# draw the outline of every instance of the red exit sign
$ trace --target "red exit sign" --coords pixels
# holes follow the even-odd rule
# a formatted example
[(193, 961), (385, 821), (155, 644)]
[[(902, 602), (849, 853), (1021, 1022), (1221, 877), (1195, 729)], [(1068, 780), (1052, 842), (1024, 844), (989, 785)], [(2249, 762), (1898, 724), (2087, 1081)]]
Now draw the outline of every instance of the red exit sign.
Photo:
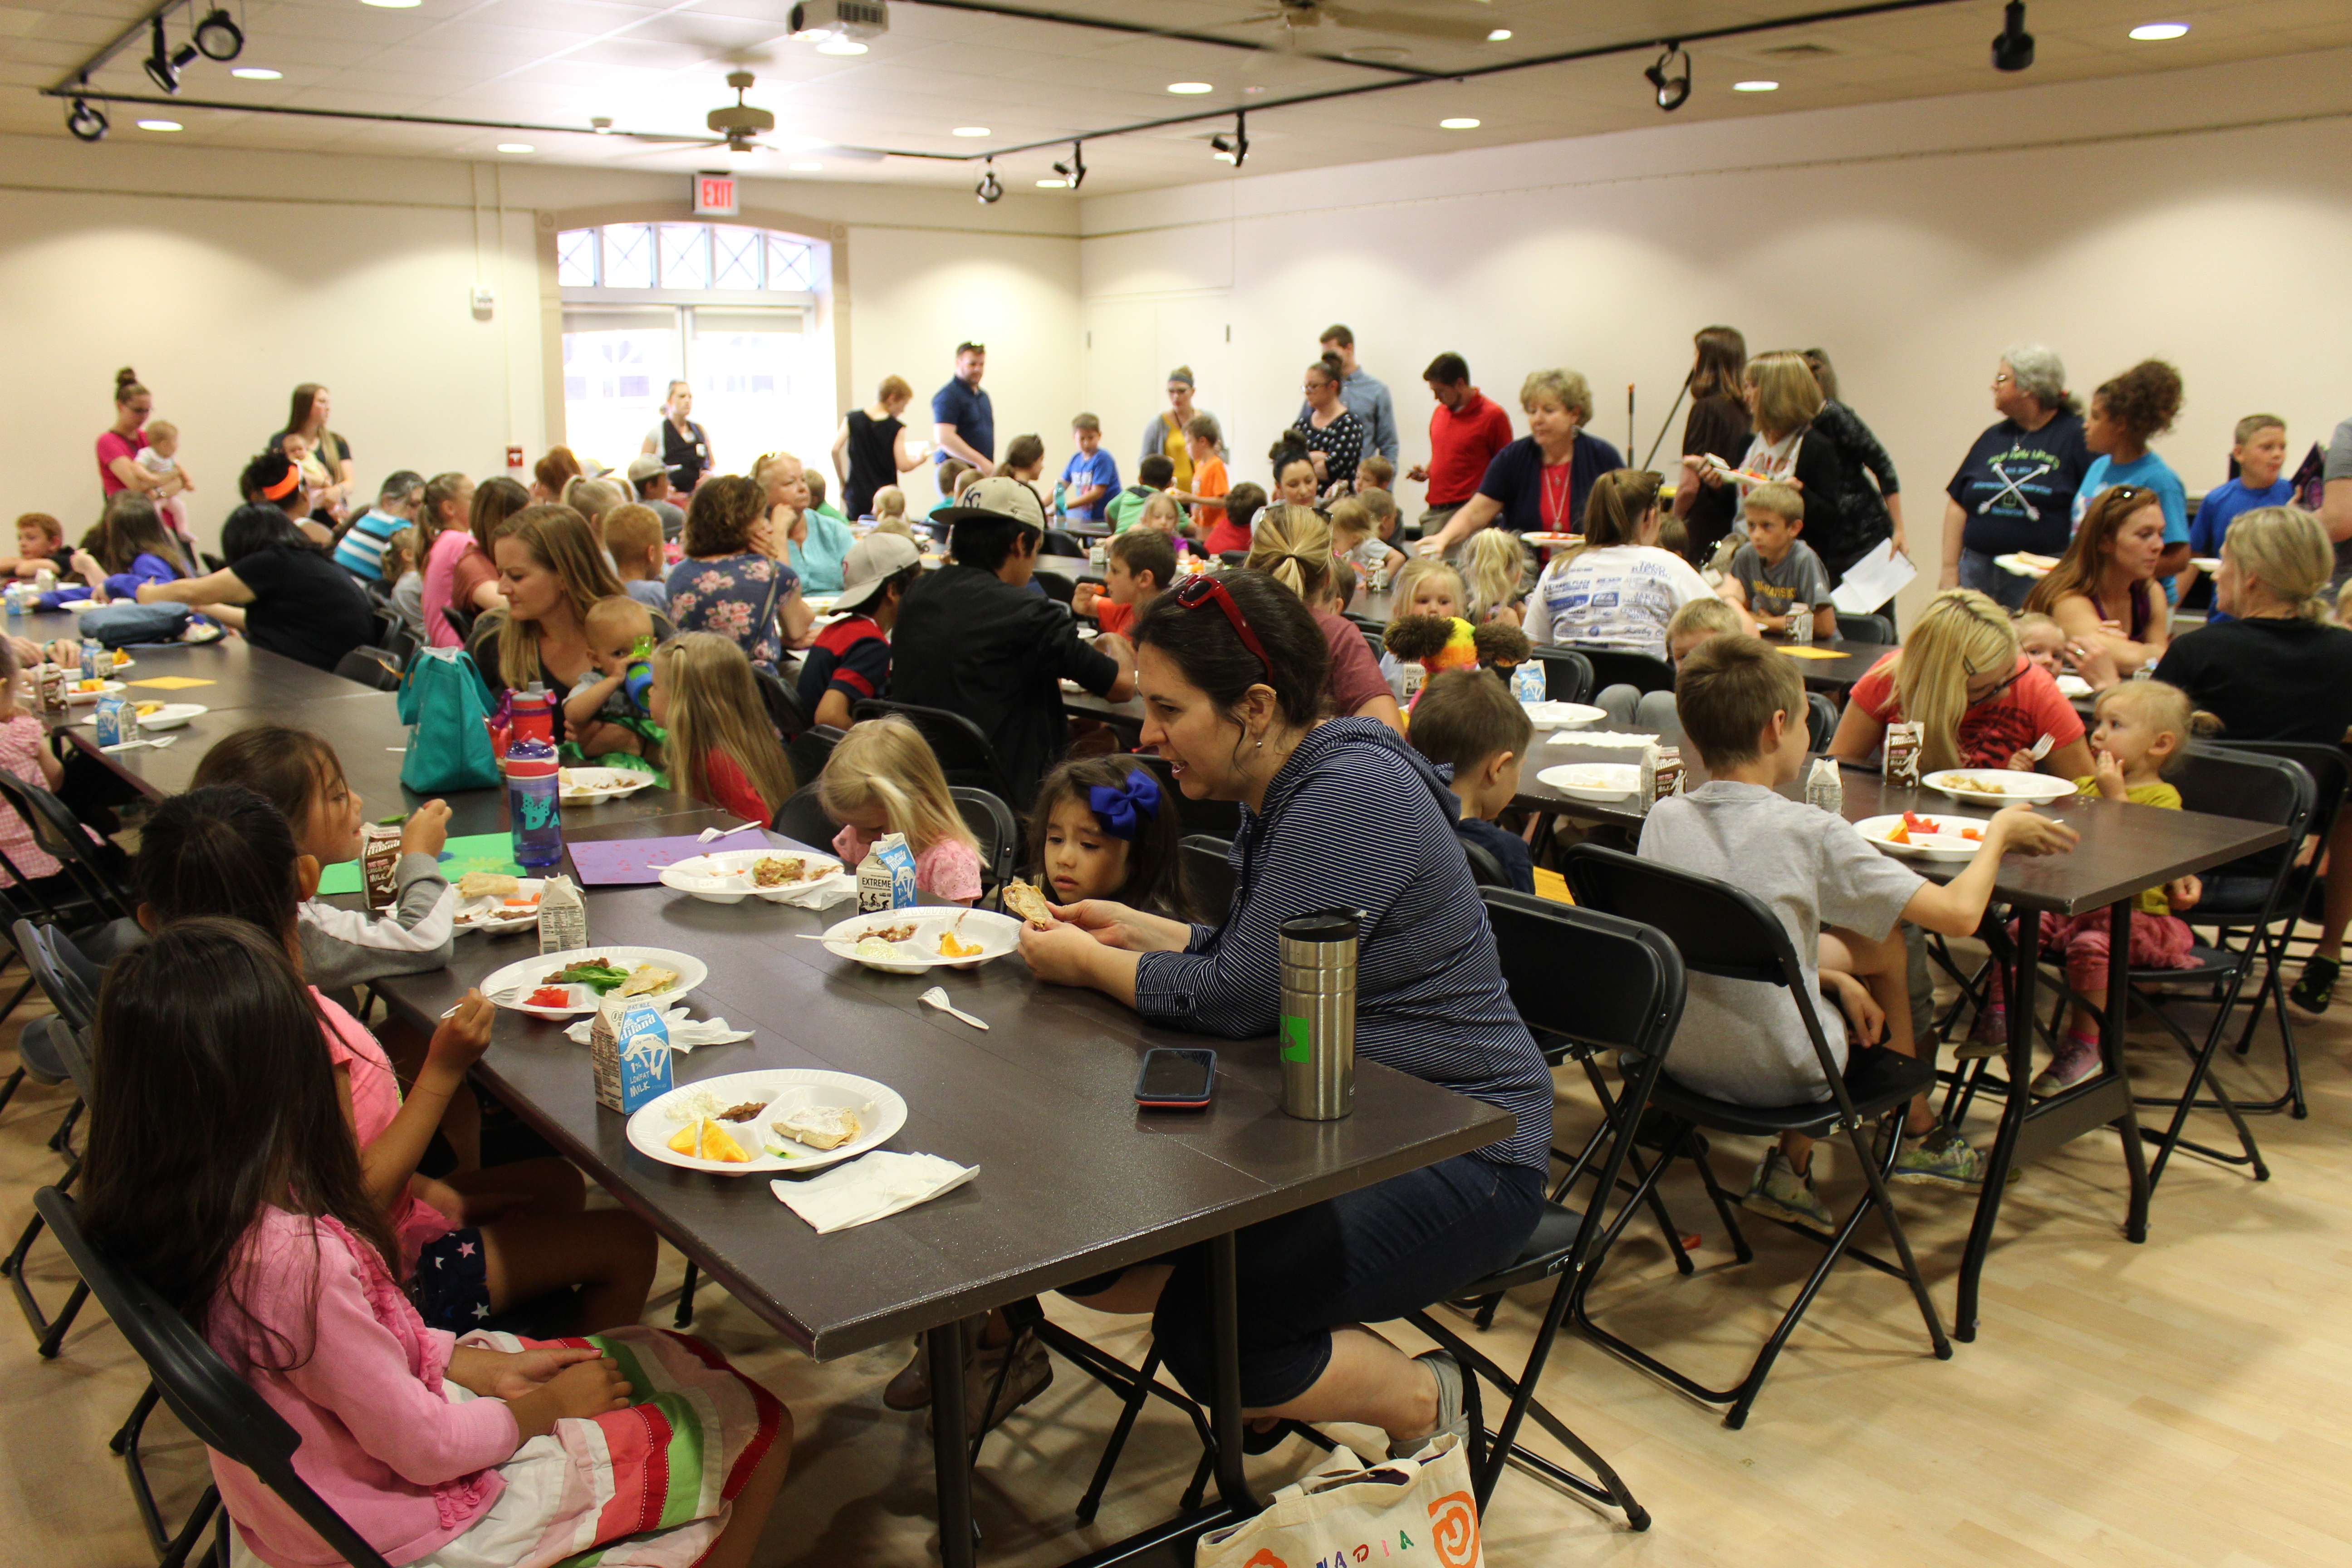
[(694, 183), (694, 213), (704, 216), (735, 216), (738, 212), (737, 181), (731, 174), (697, 174)]

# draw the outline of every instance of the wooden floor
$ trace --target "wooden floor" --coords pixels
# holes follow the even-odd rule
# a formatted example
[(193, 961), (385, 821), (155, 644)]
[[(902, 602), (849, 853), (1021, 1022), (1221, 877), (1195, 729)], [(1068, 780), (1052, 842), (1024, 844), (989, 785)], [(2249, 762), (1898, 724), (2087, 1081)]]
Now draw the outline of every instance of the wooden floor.
[[(1985, 1277), (1983, 1331), (1947, 1363), (1934, 1361), (1900, 1284), (1853, 1268), (1831, 1279), (1741, 1432), (1574, 1337), (1561, 1340), (1543, 1384), (1549, 1403), (1614, 1463), (1656, 1519), (1640, 1536), (1517, 1473), (1505, 1478), (1485, 1526), (1487, 1561), (1500, 1568), (1574, 1563), (1818, 1568), (1824, 1564), (2116, 1564), (2137, 1568), (2352, 1564), (2352, 1005), (2299, 1031), (2313, 1115), (2260, 1119), (2269, 1183), (2191, 1158), (2174, 1163), (2158, 1194), (2147, 1246), (2122, 1240), (2121, 1163), (2113, 1136), (2088, 1137), (2022, 1176)], [(789, 1402), (799, 1427), (793, 1471), (762, 1546), (763, 1564), (912, 1564), (934, 1561), (929, 1443), (920, 1421), (885, 1411), (878, 1394), (908, 1353), (902, 1345), (822, 1366), (778, 1345), (751, 1315), (706, 1287), (700, 1331)], [(145, 1381), (118, 1334), (92, 1310), (51, 1363), (38, 1361), (20, 1320), (0, 1321), (0, 1562), (58, 1568), (134, 1568), (152, 1562), (108, 1439)], [(1052, 1388), (991, 1438), (975, 1488), (988, 1563), (1060, 1563), (1170, 1510), (1197, 1457), (1187, 1426), (1154, 1414), (1140, 1426), (1097, 1526), (1081, 1531), (1069, 1516), (1113, 1416), (1109, 1396), (1062, 1364)], [(1758, 1261), (1737, 1268), (1691, 1186), (1671, 1195), (1685, 1228), (1705, 1230), (1697, 1276), (1677, 1279), (1651, 1231), (1636, 1226), (1602, 1294), (1604, 1320), (1728, 1382), (1811, 1261), (1801, 1243), (1758, 1226)], [(0, 1212), (11, 1241), (58, 1162), (43, 1144), (66, 1100), (31, 1085), (0, 1116)], [(1947, 1314), (1969, 1209), (1959, 1198), (1898, 1188), (1906, 1221)], [(203, 1485), (202, 1451), (162, 1413), (147, 1447), (173, 1510)], [(1513, 1300), (1487, 1341), (1505, 1365), (1520, 1364), (1543, 1298)], [(1136, 1329), (1055, 1303), (1054, 1315), (1122, 1354), (1135, 1348)], [(2278, 1076), (2276, 1037), (2268, 1029), (2229, 1082), (2268, 1089)], [(42, 1242), (27, 1271), (46, 1300), (61, 1298), (72, 1279), (53, 1243)], [(1315, 1468), (1304, 1444), (1252, 1462), (1262, 1490)], [(1720, 1139), (1714, 1157), (1727, 1183), (1743, 1183), (1758, 1150)], [(2151, 1087), (2177, 1076), (2163, 1049), (2139, 1043), (2133, 1062)], [(1591, 1100), (1563, 1078), (1562, 1127), (1590, 1122)], [(1832, 1205), (1857, 1187), (1850, 1158), (1831, 1167)], [(0, 1072), (13, 1065), (14, 1022), (0, 1030)]]

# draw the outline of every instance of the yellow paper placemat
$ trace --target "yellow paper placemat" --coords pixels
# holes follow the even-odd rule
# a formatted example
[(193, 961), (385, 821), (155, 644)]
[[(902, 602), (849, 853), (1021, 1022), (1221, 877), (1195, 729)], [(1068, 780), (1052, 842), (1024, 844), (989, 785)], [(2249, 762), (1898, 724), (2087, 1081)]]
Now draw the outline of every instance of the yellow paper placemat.
[(175, 690), (211, 685), (214, 681), (207, 679), (172, 676), (143, 679), (125, 684), (136, 687), (169, 690)]
[(1783, 646), (1780, 650), (1791, 657), (1811, 659), (1835, 659), (1850, 657), (1842, 651), (1809, 646)]
[(1536, 892), (1541, 897), (1555, 901), (1572, 904), (1574, 901), (1569, 891), (1564, 877), (1561, 873), (1539, 867), (1534, 868), (1533, 874)]

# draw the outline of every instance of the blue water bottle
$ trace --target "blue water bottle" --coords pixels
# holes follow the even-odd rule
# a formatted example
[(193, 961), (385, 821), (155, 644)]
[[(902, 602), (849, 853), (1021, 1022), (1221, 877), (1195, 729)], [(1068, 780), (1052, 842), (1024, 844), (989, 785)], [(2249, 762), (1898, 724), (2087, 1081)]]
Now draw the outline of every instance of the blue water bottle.
[(531, 871), (555, 866), (562, 857), (564, 842), (560, 813), (560, 772), (551, 733), (552, 715), (549, 696), (538, 682), (513, 696), (510, 737), (502, 765), (509, 796), (512, 853), (515, 863)]

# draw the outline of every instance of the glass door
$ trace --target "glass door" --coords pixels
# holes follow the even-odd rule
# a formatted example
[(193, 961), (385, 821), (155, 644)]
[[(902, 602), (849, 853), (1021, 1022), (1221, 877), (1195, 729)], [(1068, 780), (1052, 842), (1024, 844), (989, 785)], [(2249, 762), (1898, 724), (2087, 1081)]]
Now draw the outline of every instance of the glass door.
[(659, 420), (668, 382), (685, 374), (678, 308), (667, 306), (566, 309), (562, 349), (567, 442), (577, 455), (612, 468), (625, 469)]
[(696, 306), (688, 309), (688, 374), (696, 395), (696, 418), (706, 427), (721, 470), (747, 473), (759, 455), (788, 450), (821, 472), (835, 433), (830, 355), (818, 366), (801, 310), (790, 308), (770, 310)]

